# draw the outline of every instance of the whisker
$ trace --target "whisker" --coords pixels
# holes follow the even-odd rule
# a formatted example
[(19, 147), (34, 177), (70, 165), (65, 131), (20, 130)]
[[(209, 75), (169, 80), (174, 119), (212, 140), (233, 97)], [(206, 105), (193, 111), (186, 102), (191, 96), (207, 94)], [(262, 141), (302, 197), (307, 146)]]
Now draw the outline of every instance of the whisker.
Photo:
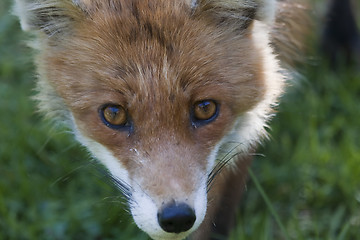
[(123, 203), (123, 199), (121, 195), (120, 196), (118, 195), (114, 196), (112, 196), (104, 197), (102, 200), (102, 201), (114, 203)]
[(208, 190), (207, 190), (208, 192), (211, 188), (214, 182), (214, 180), (219, 173), (225, 168), (232, 159), (240, 154), (241, 153), (236, 153), (226, 159), (222, 160), (218, 163), (210, 174), (208, 180), (207, 186)]
[(117, 177), (113, 175), (106, 169), (105, 169), (97, 164), (92, 162), (92, 163), (88, 164), (92, 166), (92, 169), (96, 170), (96, 172), (93, 172), (97, 177), (106, 183), (109, 184), (115, 185), (115, 187), (119, 190), (120, 190), (121, 195), (118, 197), (121, 198), (126, 202), (130, 201), (131, 197), (131, 186)]
[(207, 191), (208, 193), (213, 185), (214, 181), (214, 180), (219, 173), (227, 166), (229, 162), (237, 156), (238, 156), (243, 152), (239, 151), (234, 153), (235, 150), (236, 152), (238, 148), (241, 144), (242, 143), (238, 143), (238, 144), (225, 154), (217, 163), (211, 171), (208, 176), (207, 187)]
[(128, 202), (131, 198), (131, 188), (128, 184), (116, 177), (109, 173), (109, 177), (112, 181), (114, 185), (118, 188), (123, 195), (126, 201)]
[(264, 154), (260, 153), (248, 153), (247, 155), (255, 157), (264, 157), (262, 158), (266, 157)]
[(83, 164), (85, 165), (81, 165), (71, 170), (71, 171), (64, 175), (56, 179), (51, 185), (52, 187), (56, 185), (60, 182), (64, 182), (71, 178), (72, 175), (76, 172), (77, 172), (82, 169), (86, 168), (89, 164)]

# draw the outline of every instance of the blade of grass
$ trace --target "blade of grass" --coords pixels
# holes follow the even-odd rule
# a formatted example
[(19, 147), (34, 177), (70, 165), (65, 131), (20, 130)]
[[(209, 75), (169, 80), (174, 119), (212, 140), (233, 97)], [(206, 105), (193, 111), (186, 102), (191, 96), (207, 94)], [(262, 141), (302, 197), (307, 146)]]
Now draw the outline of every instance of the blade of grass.
[(249, 167), (249, 174), (257, 189), (261, 195), (265, 202), (269, 210), (273, 216), (281, 231), (285, 237), (286, 240), (290, 240), (290, 238), (287, 231), (281, 221), (279, 216), (275, 210), (270, 200), (259, 182), (257, 178), (251, 169)]
[(349, 231), (351, 224), (351, 223), (349, 220), (342, 228), (342, 229), (338, 237), (336, 238), (339, 240), (345, 240), (346, 238), (346, 236)]

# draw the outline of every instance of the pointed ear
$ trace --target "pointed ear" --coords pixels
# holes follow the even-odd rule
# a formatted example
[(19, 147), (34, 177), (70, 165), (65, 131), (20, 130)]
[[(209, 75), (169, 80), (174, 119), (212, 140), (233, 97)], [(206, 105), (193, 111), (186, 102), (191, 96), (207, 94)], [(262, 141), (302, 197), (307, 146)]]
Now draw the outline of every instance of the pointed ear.
[(274, 20), (276, 5), (276, 0), (191, 0), (191, 6), (194, 12), (194, 16), (204, 18), (213, 23), (222, 26), (227, 26), (235, 30), (244, 30), (248, 28), (254, 20), (265, 21), (263, 22), (272, 23)]
[(45, 33), (50, 36), (69, 33), (75, 23), (83, 20), (86, 16), (86, 12), (81, 8), (78, 0), (15, 0), (14, 13), (19, 17), (22, 28), (26, 31), (33, 30), (41, 31)]

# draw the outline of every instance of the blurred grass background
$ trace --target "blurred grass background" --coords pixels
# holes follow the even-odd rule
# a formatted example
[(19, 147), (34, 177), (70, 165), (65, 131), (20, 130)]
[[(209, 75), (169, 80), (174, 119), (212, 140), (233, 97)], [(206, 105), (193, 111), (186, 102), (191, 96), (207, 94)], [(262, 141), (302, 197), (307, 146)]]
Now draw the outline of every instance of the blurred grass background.
[[(253, 182), (249, 182), (238, 216), (238, 224), (230, 239), (266, 240), (275, 239), (296, 239), (317, 240), (328, 239), (347, 240), (360, 239), (360, 70), (343, 67), (337, 71), (331, 71), (321, 59), (309, 60), (309, 64), (301, 69), (304, 76), (284, 97), (278, 115), (271, 124), (272, 140), (264, 145), (258, 152), (265, 156), (260, 156), (254, 161), (253, 172), (267, 194), (287, 233), (282, 232)], [(0, 239), (148, 239), (146, 235), (139, 231), (123, 207), (118, 191), (96, 169), (100, 168), (64, 129), (54, 129), (37, 114), (32, 99), (35, 75), (34, 67), (31, 61), (31, 51), (26, 47), (25, 40), (29, 37), (21, 32), (17, 19), (9, 14), (10, 0), (1, 0), (0, 7)]]

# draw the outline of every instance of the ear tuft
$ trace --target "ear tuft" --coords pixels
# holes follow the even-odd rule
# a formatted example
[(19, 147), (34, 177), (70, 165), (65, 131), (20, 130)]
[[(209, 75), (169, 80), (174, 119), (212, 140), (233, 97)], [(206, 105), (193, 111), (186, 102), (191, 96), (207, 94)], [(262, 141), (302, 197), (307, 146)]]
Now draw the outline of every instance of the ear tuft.
[(247, 28), (254, 20), (262, 21), (268, 23), (272, 23), (274, 20), (276, 8), (276, 0), (191, 0), (191, 6), (194, 11), (194, 15), (200, 17), (204, 17), (214, 23), (218, 25), (230, 25), (235, 30), (243, 30)]
[(85, 13), (76, 3), (71, 0), (15, 0), (14, 13), (16, 15), (19, 17), (22, 28), (26, 31), (34, 30), (41, 31), (45, 33), (50, 36), (56, 35), (60, 33), (65, 33), (71, 30), (72, 26), (75, 22), (80, 21), (85, 17)]

